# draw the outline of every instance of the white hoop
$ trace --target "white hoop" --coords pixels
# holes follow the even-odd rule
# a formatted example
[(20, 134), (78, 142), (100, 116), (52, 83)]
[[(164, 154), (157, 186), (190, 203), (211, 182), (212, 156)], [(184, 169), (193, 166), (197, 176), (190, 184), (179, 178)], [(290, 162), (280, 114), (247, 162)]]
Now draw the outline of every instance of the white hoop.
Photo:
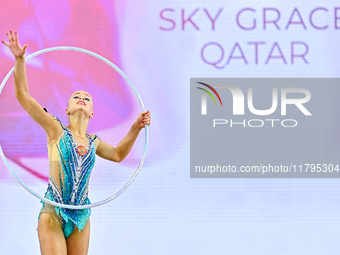
[[(145, 160), (148, 145), (149, 141), (149, 132), (148, 125), (145, 125), (145, 144), (143, 154), (140, 162), (136, 170), (131, 178), (123, 188), (116, 193), (110, 197), (104, 200), (97, 202), (85, 205), (70, 205), (58, 203), (45, 198), (36, 193), (24, 184), (16, 175), (9, 165), (0, 144), (0, 155), (5, 164), (7, 168), (12, 174), (19, 183), (29, 192), (36, 197), (45, 202), (54, 206), (70, 209), (83, 209), (96, 207), (107, 203), (115, 199), (119, 196), (129, 187), (136, 177), (143, 164)], [(139, 94), (131, 82), (128, 78), (118, 67), (108, 60), (100, 55), (90, 51), (83, 49), (74, 47), (64, 46), (60, 46), (58, 47), (54, 47), (41, 50), (31, 54), (25, 59), (27, 60), (41, 54), (52, 51), (65, 50), (77, 51), (88, 54), (101, 60), (110, 66), (118, 72), (127, 82), (133, 90), (139, 101), (142, 111), (145, 111), (144, 105), (141, 98)], [(0, 86), (0, 95), (4, 86), (13, 72), (14, 72), (14, 66), (3, 80)]]

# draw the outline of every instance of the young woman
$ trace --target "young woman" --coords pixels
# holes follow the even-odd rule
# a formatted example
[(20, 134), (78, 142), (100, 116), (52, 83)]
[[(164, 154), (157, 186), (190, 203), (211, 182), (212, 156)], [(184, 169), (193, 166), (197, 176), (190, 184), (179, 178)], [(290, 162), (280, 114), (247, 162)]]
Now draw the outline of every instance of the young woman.
[[(17, 31), (13, 34), (12, 30), (6, 33), (9, 43), (2, 41), (11, 51), (15, 58), (14, 82), (15, 86), (15, 96), (22, 106), (35, 121), (45, 130), (47, 137), (49, 163), (49, 183), (45, 197), (53, 201), (64, 204), (79, 205), (89, 204), (88, 191), (88, 185), (96, 154), (101, 157), (111, 161), (120, 162), (127, 156), (131, 149), (142, 128), (151, 124), (151, 115), (150, 111), (141, 112), (128, 133), (116, 148), (100, 140), (97, 136), (89, 134), (86, 131), (90, 120), (93, 116), (93, 104), (92, 97), (86, 91), (77, 91), (72, 94), (68, 102), (66, 112), (69, 122), (68, 127), (64, 126), (58, 118), (47, 113), (29, 93), (26, 73), (24, 56), (27, 46), (21, 47), (19, 43)], [(74, 210), (57, 207), (44, 203), (39, 215), (38, 230), (41, 251), (43, 255), (48, 254), (78, 254), (87, 254), (88, 250), (90, 233), (90, 219), (91, 209)]]

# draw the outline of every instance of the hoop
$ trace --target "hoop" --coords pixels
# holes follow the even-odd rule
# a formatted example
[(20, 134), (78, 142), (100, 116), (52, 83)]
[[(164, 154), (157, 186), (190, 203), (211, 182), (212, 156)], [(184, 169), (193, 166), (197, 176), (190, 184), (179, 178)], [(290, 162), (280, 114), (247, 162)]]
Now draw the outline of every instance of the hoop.
[[(41, 196), (32, 190), (23, 183), (16, 175), (9, 165), (0, 144), (0, 155), (5, 164), (7, 168), (19, 183), (29, 192), (36, 197), (45, 202), (54, 206), (70, 209), (84, 209), (96, 207), (103, 205), (115, 199), (123, 193), (131, 184), (135, 179), (141, 168), (145, 160), (148, 145), (149, 141), (149, 130), (148, 125), (145, 125), (145, 144), (142, 157), (140, 162), (136, 170), (131, 178), (125, 185), (125, 186), (116, 193), (110, 197), (104, 200), (97, 202), (85, 205), (70, 205), (58, 203), (45, 198)], [(33, 53), (25, 59), (27, 60), (41, 54), (52, 51), (64, 50), (68, 50), (81, 52), (92, 56), (97, 58), (101, 60), (110, 66), (114, 69), (123, 77), (133, 90), (135, 94), (139, 101), (142, 111), (145, 111), (144, 105), (142, 100), (139, 94), (136, 89), (128, 78), (118, 67), (108, 60), (100, 55), (85, 49), (75, 47), (63, 46), (53, 47), (41, 50)], [(0, 86), (0, 95), (4, 86), (13, 72), (14, 72), (14, 66), (5, 77)]]

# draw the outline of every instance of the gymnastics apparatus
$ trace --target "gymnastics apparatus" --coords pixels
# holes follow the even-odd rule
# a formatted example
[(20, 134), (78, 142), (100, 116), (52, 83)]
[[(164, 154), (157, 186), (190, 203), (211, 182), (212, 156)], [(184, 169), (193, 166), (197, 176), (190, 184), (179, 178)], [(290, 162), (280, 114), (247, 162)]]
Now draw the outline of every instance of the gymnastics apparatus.
[[(11, 51), (15, 58), (16, 64), (5, 77), (0, 86), (0, 94), (11, 75), (14, 71), (15, 91), (16, 97), (23, 107), (33, 119), (45, 129), (47, 135), (48, 149), (48, 155), (50, 163), (48, 188), (44, 197), (33, 191), (20, 180), (10, 166), (0, 144), (0, 155), (8, 169), (19, 183), (30, 193), (42, 201), (43, 207), (40, 212), (38, 230), (41, 250), (42, 254), (87, 254), (89, 242), (89, 219), (91, 212), (91, 208), (103, 205), (117, 198), (133, 183), (145, 160), (149, 139), (149, 131), (148, 127), (151, 123), (151, 112), (145, 110), (141, 97), (127, 76), (115, 65), (105, 58), (91, 51), (79, 48), (63, 46), (44, 49), (31, 54), (25, 58), (27, 44), (21, 47), (19, 43), (17, 31), (13, 34), (12, 30), (6, 33), (9, 43), (2, 41)], [(89, 120), (93, 115), (93, 108), (92, 97), (84, 91), (77, 91), (73, 93), (68, 102), (66, 112), (69, 118), (69, 126), (67, 127), (56, 117), (46, 112), (29, 94), (25, 66), (25, 60), (52, 51), (75, 51), (87, 54), (96, 58), (107, 64), (119, 73), (131, 87), (139, 101), (142, 111), (128, 133), (115, 148), (104, 142), (95, 135), (86, 134), (86, 130)], [(120, 163), (129, 153), (142, 128), (145, 128), (145, 145), (141, 160), (131, 179), (115, 194), (102, 201), (91, 203), (88, 197), (88, 185), (96, 154), (103, 158)], [(78, 228), (79, 232), (74, 230)]]

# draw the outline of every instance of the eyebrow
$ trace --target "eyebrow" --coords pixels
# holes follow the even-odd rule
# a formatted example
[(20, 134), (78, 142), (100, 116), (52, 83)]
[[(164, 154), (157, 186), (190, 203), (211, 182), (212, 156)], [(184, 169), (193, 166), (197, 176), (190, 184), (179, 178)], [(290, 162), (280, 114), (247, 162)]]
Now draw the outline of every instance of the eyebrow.
[[(80, 94), (80, 92), (78, 92), (73, 95), (73, 96), (77, 94)], [(84, 94), (90, 97), (90, 95), (86, 93)]]

